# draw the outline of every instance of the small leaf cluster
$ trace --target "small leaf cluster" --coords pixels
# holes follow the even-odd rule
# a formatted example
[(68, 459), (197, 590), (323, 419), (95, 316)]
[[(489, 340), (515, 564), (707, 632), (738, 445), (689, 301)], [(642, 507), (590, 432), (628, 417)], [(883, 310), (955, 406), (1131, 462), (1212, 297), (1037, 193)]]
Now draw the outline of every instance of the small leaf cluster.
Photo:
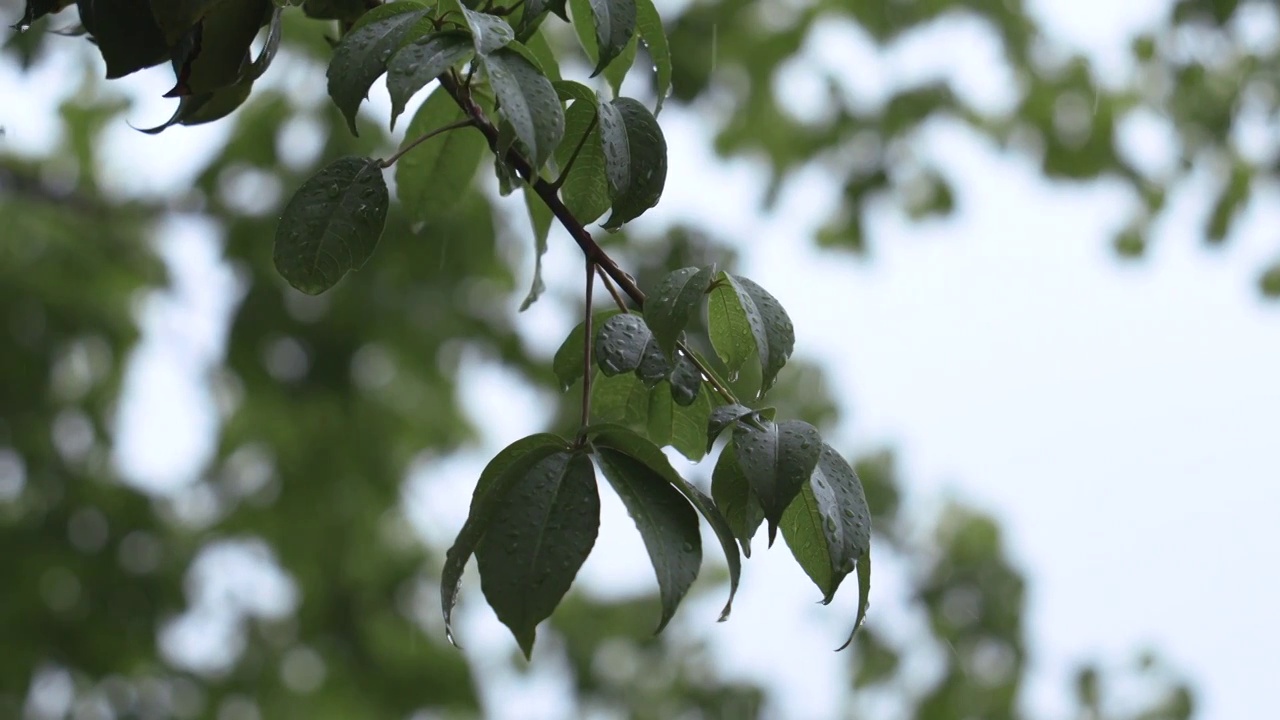
[[(795, 327), (779, 301), (757, 283), (710, 266), (673, 271), (646, 295), (597, 243), (586, 226), (607, 215), (602, 228), (614, 231), (658, 204), (666, 183), (667, 147), (657, 116), (671, 87), (672, 65), (663, 25), (651, 0), (404, 0), (384, 4), (360, 0), (78, 0), (81, 17), (114, 78), (168, 60), (174, 69), (179, 107), (169, 122), (149, 132), (214, 120), (238, 108), (277, 53), (284, 9), (300, 5), (306, 16), (336, 22), (340, 31), (326, 75), (328, 93), (354, 135), (359, 111), (373, 84), (386, 76), (393, 128), (416, 94), (432, 88), (409, 123), (402, 147), (389, 158), (345, 157), (334, 160), (300, 185), (282, 212), (274, 244), (274, 266), (289, 284), (308, 295), (325, 292), (370, 260), (383, 234), (392, 198), (383, 172), (395, 165), (397, 198), (411, 219), (427, 226), (462, 207), (488, 154), (503, 196), (520, 191), (528, 207), (536, 252), (533, 279), (522, 310), (542, 294), (541, 261), (553, 221), (559, 220), (586, 257), (585, 317), (554, 356), (553, 369), (565, 389), (582, 384), (582, 421), (572, 440), (549, 434), (532, 435), (508, 446), (490, 462), (477, 482), (468, 518), (446, 558), (441, 595), (448, 634), (462, 576), (470, 557), (476, 557), (484, 596), (529, 656), (538, 624), (552, 614), (595, 545), (601, 516), (597, 469), (622, 500), (641, 534), (656, 573), (662, 608), (656, 629), (665, 628), (702, 567), (700, 517), (716, 535), (729, 568), (730, 591), (720, 619), (728, 617), (751, 541), (764, 524), (771, 546), (780, 531), (795, 558), (829, 603), (846, 575), (857, 572), (860, 592), (855, 632), (868, 608), (870, 520), (863, 488), (853, 469), (807, 422), (777, 419), (775, 409), (743, 403), (729, 387), (743, 369), (760, 378), (752, 403), (762, 402), (795, 350)], [(585, 82), (565, 79), (543, 25), (570, 21), (593, 70)], [(706, 494), (674, 469), (661, 448), (670, 447), (696, 463), (712, 451), (721, 436), (726, 438)], [(643, 41), (654, 64), (654, 106), (618, 93)], [(616, 302), (617, 311), (595, 314), (591, 299), (598, 274)], [(29, 0), (24, 25), (67, 4), (59, 0)], [(267, 39), (256, 59), (248, 49), (265, 25)]]
[[(590, 551), (597, 532), (599, 499), (589, 455), (625, 504), (643, 538), (657, 577), (663, 607), (657, 630), (663, 629), (698, 573), (701, 557), (698, 515), (707, 521), (720, 543), (730, 572), (730, 596), (720, 619), (728, 617), (741, 574), (741, 556), (750, 557), (752, 539), (765, 524), (771, 546), (779, 530), (796, 560), (830, 603), (845, 576), (857, 571), (860, 596), (854, 631), (864, 621), (870, 581), (870, 515), (863, 487), (851, 465), (805, 421), (776, 419), (774, 408), (751, 408), (735, 400), (716, 372), (738, 372), (748, 361), (760, 364), (762, 395), (773, 383), (794, 347), (794, 330), (787, 313), (772, 295), (751, 280), (708, 267), (679, 269), (664, 278), (639, 313), (612, 312), (593, 315), (571, 332), (557, 353), (552, 366), (565, 389), (582, 380), (592, 406), (592, 422), (583, 426), (575, 443), (552, 435), (535, 435), (512, 444), (492, 461), (477, 484), (470, 515), (448, 557), (442, 597), (447, 622), (451, 616), (466, 559), (476, 554), (484, 596), (529, 655), (537, 624), (552, 612)], [(710, 497), (676, 472), (660, 447), (669, 445), (693, 461), (704, 457), (723, 434), (729, 437), (714, 468)], [(714, 360), (691, 350), (687, 335), (691, 322), (704, 315)], [(595, 367), (584, 367), (579, 359), (593, 356)]]
[[(143, 132), (155, 133), (173, 125), (195, 125), (223, 118), (239, 107), (250, 95), (254, 82), (267, 71), (279, 48), (282, 26), (282, 8), (271, 0), (75, 0), (83, 29), (92, 39), (106, 64), (106, 78), (112, 79), (167, 62), (171, 64), (176, 83), (164, 96), (179, 99), (178, 107), (169, 121)], [(25, 13), (16, 27), (23, 30), (47, 14), (58, 12), (72, 3), (66, 0), (27, 0)], [(251, 53), (251, 44), (264, 26), (268, 28), (266, 42), (255, 58)]]

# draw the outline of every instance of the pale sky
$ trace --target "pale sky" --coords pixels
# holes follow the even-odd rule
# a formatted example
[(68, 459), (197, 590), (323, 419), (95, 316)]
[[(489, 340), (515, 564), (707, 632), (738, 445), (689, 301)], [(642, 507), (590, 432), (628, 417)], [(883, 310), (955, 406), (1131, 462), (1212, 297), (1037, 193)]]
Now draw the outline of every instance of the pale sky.
[[(1279, 676), (1280, 588), (1271, 572), (1280, 542), (1280, 473), (1276, 472), (1280, 418), (1280, 304), (1266, 305), (1256, 295), (1256, 273), (1280, 251), (1274, 231), (1280, 218), (1276, 187), (1258, 194), (1225, 250), (1208, 250), (1197, 236), (1208, 202), (1200, 176), (1178, 193), (1145, 262), (1117, 263), (1108, 243), (1132, 206), (1115, 187), (1049, 185), (1021, 158), (1002, 155), (958, 126), (936, 122), (922, 133), (914, 152), (937, 163), (955, 183), (959, 212), (950, 220), (911, 225), (892, 207), (877, 208), (869, 225), (872, 251), (868, 260), (814, 250), (810, 237), (835, 202), (836, 185), (811, 173), (787, 189), (774, 216), (754, 214), (763, 182), (751, 162), (724, 163), (711, 156), (703, 122), (673, 108), (661, 116), (672, 152), (667, 194), (645, 223), (651, 229), (680, 218), (697, 220), (740, 242), (744, 273), (774, 292), (797, 321), (797, 355), (824, 360), (846, 412), (836, 446), (897, 448), (913, 516), (923, 521), (946, 497), (958, 497), (998, 516), (1016, 564), (1030, 575), (1028, 624), (1036, 665), (1025, 703), (1041, 717), (1062, 717), (1072, 662), (1104, 659), (1111, 668), (1152, 647), (1193, 679), (1203, 720), (1235, 720), (1272, 705), (1269, 683)], [(828, 717), (842, 700), (843, 677), (834, 653), (852, 617), (853, 581), (830, 608), (814, 606), (817, 594), (781, 546), (749, 560), (732, 620), (717, 625), (718, 593), (686, 605), (669, 631), (705, 633), (731, 673), (766, 681), (777, 691), (779, 717)], [(193, 380), (218, 346), (217, 318), (229, 299), (230, 277), (216, 266), (217, 250), (185, 226), (165, 246), (180, 273), (177, 293), (151, 305), (146, 359), (149, 378), (125, 424), (125, 444), (166, 427), (176, 453), (188, 459), (207, 452), (211, 413)], [(872, 100), (898, 82), (945, 72), (973, 100), (999, 108), (1013, 96), (988, 39), (976, 25), (962, 23), (911, 39), (882, 56), (838, 25), (812, 45), (813, 60), (863, 68), (850, 85)], [(431, 540), (447, 543), (461, 523), (477, 470), (494, 450), (541, 425), (544, 401), (484, 364), (462, 378), (467, 408), (481, 415), (502, 390), (522, 395), (525, 409), (488, 437), (488, 446), (425, 465), (406, 495)], [(1167, 3), (1042, 0), (1032, 5), (1057, 40), (1088, 51), (1107, 73), (1124, 73), (1129, 34), (1159, 17)], [(580, 581), (595, 592), (626, 595), (654, 583), (639, 538), (617, 499), (607, 493), (602, 535)], [(108, 162), (148, 156), (164, 160), (127, 181), (131, 190), (162, 188), (200, 163), (198, 146), (224, 130), (176, 128), (153, 139), (122, 126), (113, 130)], [(0, 73), (0, 96), (31, 98), (24, 108), (0, 107), (9, 148), (53, 143), (39, 120), (59, 95), (48, 80), (80, 61), (70, 52), (40, 79)], [(542, 645), (532, 674), (503, 681), (504, 696), (489, 696), (495, 718), (544, 717), (558, 706), (555, 649)], [(904, 640), (919, 632), (918, 620), (902, 610), (901, 583), (891, 564), (878, 563), (871, 621)], [(509, 653), (513, 643), (473, 588), (466, 594), (462, 630), (478, 663), (487, 648)], [(570, 324), (564, 308), (547, 299), (520, 319), (523, 333), (549, 354)], [(1122, 136), (1143, 162), (1161, 163), (1168, 151), (1156, 119), (1132, 124)], [(548, 285), (577, 287), (577, 252), (561, 235), (548, 257)], [(172, 475), (174, 458), (134, 458), (136, 470), (157, 479)], [(155, 98), (162, 81), (138, 77), (129, 90)], [(136, 126), (168, 116), (168, 106), (154, 100)], [(263, 79), (281, 82), (309, 70), (283, 65)], [(923, 653), (909, 662), (926, 677), (936, 661)], [(798, 103), (804, 100), (803, 70), (792, 68)], [(385, 92), (372, 105), (385, 117)]]

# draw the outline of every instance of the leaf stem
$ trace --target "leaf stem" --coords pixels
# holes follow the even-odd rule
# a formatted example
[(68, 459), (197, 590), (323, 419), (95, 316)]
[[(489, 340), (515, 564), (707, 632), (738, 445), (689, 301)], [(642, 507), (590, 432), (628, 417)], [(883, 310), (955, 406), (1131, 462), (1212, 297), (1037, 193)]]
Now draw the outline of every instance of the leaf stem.
[(615, 303), (621, 311), (628, 313), (629, 309), (624, 298), (619, 293), (607, 274), (597, 265), (595, 269), (601, 280), (612, 297)]
[(599, 116), (593, 116), (577, 146), (557, 179), (551, 183), (552, 187), (558, 191), (563, 185), (570, 171), (591, 133), (594, 129)]
[(586, 258), (586, 281), (585, 290), (583, 372), (583, 382), (581, 420), (579, 435), (579, 442), (585, 441), (585, 429), (590, 424), (591, 408), (591, 396), (593, 372), (592, 360), (593, 336), (593, 293), (596, 265), (591, 259)]
[(384, 169), (392, 166), (404, 155), (415, 148), (420, 144), (431, 138), (448, 131), (468, 126), (475, 125), (475, 121), (470, 117), (450, 124), (449, 124), (426, 133), (412, 141), (390, 157), (379, 162), (380, 167)]
[[(603, 249), (594, 239), (582, 222), (577, 219), (558, 196), (558, 188), (552, 183), (541, 178), (536, 170), (513, 146), (506, 153), (506, 159), (517, 172), (526, 179), (530, 186), (548, 207), (580, 248), (589, 264), (597, 268), (619, 288), (642, 311), (647, 296), (638, 286), (634, 278), (624, 271)], [(453, 98), (485, 137), (492, 151), (497, 155), (499, 146), (499, 132), (481, 109), (452, 77), (445, 73), (438, 78), (442, 88)], [(686, 353), (705, 378), (727, 402), (738, 402), (731, 390), (699, 360), (683, 343), (679, 348)], [(625, 302), (615, 294), (615, 301), (625, 310)]]

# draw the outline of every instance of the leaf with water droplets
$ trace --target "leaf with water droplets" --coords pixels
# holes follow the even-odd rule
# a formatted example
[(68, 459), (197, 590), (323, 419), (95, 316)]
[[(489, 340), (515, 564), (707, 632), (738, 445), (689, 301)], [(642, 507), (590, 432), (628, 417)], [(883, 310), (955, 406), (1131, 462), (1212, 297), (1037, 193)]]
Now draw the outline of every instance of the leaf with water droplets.
[(630, 98), (619, 98), (600, 108), (599, 122), (614, 211), (603, 227), (614, 229), (639, 216), (658, 202), (664, 188), (667, 169), (667, 147), (660, 127), (651, 112), (642, 103)]
[(701, 306), (703, 299), (716, 273), (714, 265), (702, 268), (690, 267), (680, 269), (670, 273), (660, 282), (646, 300), (644, 310), (646, 322), (659, 346), (668, 358), (672, 358), (681, 335)]
[[(582, 377), (583, 367), (585, 335), (584, 330), (584, 323), (580, 323), (568, 334), (555, 354), (552, 363), (553, 371), (561, 383), (562, 390), (567, 391), (576, 381)], [(617, 310), (600, 311), (593, 315), (593, 329), (597, 329), (603, 326), (606, 321), (621, 312)]]
[(487, 55), (505, 46), (515, 40), (515, 32), (505, 19), (491, 14), (472, 10), (462, 5), (456, 0), (447, 0), (443, 4), (445, 10), (455, 7), (460, 11), (472, 33), (476, 54), (482, 56)]
[(697, 575), (701, 560), (701, 541), (696, 514), (691, 511), (690, 504), (708, 521), (722, 545), (730, 572), (731, 592), (720, 619), (727, 618), (738, 586), (741, 569), (740, 555), (729, 526), (712, 500), (677, 474), (659, 447), (634, 432), (618, 426), (593, 427), (589, 432), (602, 470), (623, 500), (641, 533), (658, 577), (664, 614), (657, 630), (662, 631)]
[(382, 175), (381, 161), (369, 158), (347, 157), (333, 162), (305, 182), (286, 205), (277, 228), (274, 250), (274, 263), (279, 273), (296, 289), (309, 294), (318, 294), (332, 287), (349, 271), (359, 269), (374, 252), (385, 222), (389, 203), (388, 190)]
[(572, 15), (572, 21), (581, 46), (594, 67), (592, 77), (597, 76), (616, 58), (620, 55), (635, 34), (636, 24), (636, 0), (570, 0), (568, 4)]
[(419, 38), (402, 47), (391, 59), (387, 68), (387, 85), (392, 104), (390, 125), (393, 130), (397, 119), (404, 110), (409, 99), (423, 87), (472, 54), (473, 50), (471, 39), (464, 32), (450, 31), (435, 33)]
[[(429, 139), (401, 157), (395, 164), (397, 194), (403, 208), (415, 222), (433, 222), (458, 210), (464, 197), (473, 191), (473, 179), (488, 146), (482, 134), (470, 127), (461, 127)], [(437, 88), (420, 107), (407, 128), (404, 143), (412, 142), (420, 136), (466, 118), (461, 109), (443, 89)]]
[(797, 561), (823, 594), (823, 603), (830, 602), (843, 579), (854, 570), (857, 559), (868, 551), (870, 543), (870, 515), (862, 485), (852, 467), (829, 445), (822, 443), (820, 456), (808, 480), (783, 515), (780, 523), (784, 539)]
[[(795, 341), (794, 326), (788, 314), (774, 296), (752, 280), (739, 276), (733, 276), (736, 283), (751, 299), (762, 323), (768, 351), (760, 350), (762, 365), (762, 381), (761, 396), (775, 384), (778, 373), (785, 365), (793, 351)], [(759, 334), (753, 329), (753, 334), (758, 340)]]
[[(700, 397), (706, 399), (709, 409), (710, 401), (707, 393), (700, 392), (703, 380), (701, 373), (688, 356), (682, 353), (678, 358), (668, 378), (670, 382), (672, 399), (680, 406), (692, 406)], [(701, 435), (701, 427), (698, 434)]]
[(417, 3), (401, 2), (377, 7), (366, 14), (366, 20), (345, 35), (336, 47), (327, 73), (329, 94), (344, 116), (353, 135), (357, 135), (355, 117), (360, 105), (367, 96), (370, 87), (387, 69), (388, 60), (410, 37), (416, 25), (427, 17), (428, 11)]
[(610, 376), (637, 370), (646, 354), (646, 349), (652, 342), (652, 336), (642, 316), (629, 313), (617, 315), (608, 319), (597, 331), (593, 348), (597, 365), (605, 375)]
[(666, 97), (670, 94), (673, 66), (668, 42), (662, 22), (652, 0), (636, 0), (637, 18), (637, 28), (640, 38), (644, 41), (655, 67), (657, 100), (654, 112), (656, 116), (661, 110)]
[(563, 109), (555, 89), (548, 78), (520, 53), (510, 48), (502, 48), (482, 58), (481, 63), (489, 77), (489, 82), (499, 103), (499, 113), (511, 126), (535, 170), (540, 168), (560, 144), (565, 132), (565, 119)]
[(733, 534), (741, 544), (743, 554), (750, 558), (750, 542), (764, 519), (763, 510), (737, 460), (737, 455), (731, 440), (722, 452), (713, 471), (711, 491), (713, 499), (725, 517)]
[(534, 238), (535, 267), (529, 292), (519, 308), (521, 312), (527, 310), (539, 297), (546, 288), (542, 278), (542, 260), (548, 248), (548, 235), (554, 218), (552, 212), (532, 188), (525, 184), (523, 188), (527, 208), (529, 212)]
[(594, 222), (610, 207), (610, 198), (600, 130), (597, 121), (598, 103), (595, 92), (577, 82), (560, 82), (555, 85), (560, 98), (573, 101), (566, 112), (566, 135), (555, 154), (556, 164), (561, 168), (567, 167), (572, 157), (577, 154), (560, 190), (562, 200), (578, 220), (585, 224)]
[(672, 446), (691, 461), (697, 462), (705, 456), (706, 452), (702, 442), (704, 429), (711, 411), (711, 403), (708, 393), (699, 393), (687, 404), (682, 404), (674, 400), (678, 392), (675, 387), (661, 382), (649, 391), (647, 415), (645, 429), (648, 438), (659, 446)]
[(735, 426), (733, 447), (739, 464), (761, 505), (768, 523), (770, 546), (774, 542), (779, 519), (812, 474), (821, 454), (822, 440), (816, 428), (802, 421), (790, 420), (779, 423), (759, 421), (758, 426), (740, 422)]
[(600, 504), (593, 466), (585, 453), (560, 451), (550, 454), (518, 476), (495, 503), (487, 528), (475, 551), (483, 593), (500, 620), (511, 629), (527, 659), (531, 655), (537, 625), (554, 611), (593, 547), (598, 533)]
[(857, 576), (859, 587), (859, 598), (854, 625), (846, 641), (837, 651), (845, 650), (850, 645), (865, 619), (869, 608), (869, 597), (871, 577), (871, 562), (869, 549), (857, 559)]
[(526, 478), (534, 467), (547, 458), (571, 449), (563, 439), (551, 434), (536, 434), (516, 441), (499, 452), (483, 470), (474, 490), (468, 517), (453, 544), (447, 552), (441, 576), (441, 598), (443, 615), (449, 640), (454, 643), (451, 621), (466, 564), (486, 534), (497, 511), (512, 488)]
[(727, 404), (715, 408), (710, 415), (706, 429), (707, 445), (706, 449), (709, 453), (716, 440), (725, 429), (740, 419), (750, 415), (756, 411), (740, 404)]

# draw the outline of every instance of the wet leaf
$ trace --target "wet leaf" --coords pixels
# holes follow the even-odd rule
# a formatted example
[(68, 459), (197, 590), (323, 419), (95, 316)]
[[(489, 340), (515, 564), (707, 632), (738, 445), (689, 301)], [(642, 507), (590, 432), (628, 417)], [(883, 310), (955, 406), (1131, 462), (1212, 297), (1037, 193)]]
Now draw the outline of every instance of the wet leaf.
[(704, 297), (715, 275), (714, 265), (703, 268), (690, 267), (677, 270), (667, 275), (656, 287), (646, 300), (644, 310), (646, 322), (659, 346), (668, 358), (672, 358), (681, 335), (700, 308)]
[(499, 104), (499, 113), (511, 126), (535, 170), (541, 168), (563, 139), (565, 128), (564, 112), (556, 92), (549, 79), (521, 54), (509, 48), (502, 48), (481, 59)]
[[(472, 183), (481, 160), (489, 149), (484, 137), (472, 127), (462, 127), (431, 138), (404, 155), (396, 162), (395, 171), (398, 199), (410, 217), (419, 222), (433, 221), (457, 211), (462, 199), (473, 191)], [(417, 137), (465, 118), (463, 112), (446, 92), (437, 87), (420, 107), (406, 130), (405, 143), (411, 142)]]
[(763, 421), (757, 426), (740, 423), (735, 427), (733, 445), (738, 463), (760, 502), (768, 525), (770, 546), (776, 537), (777, 525), (784, 512), (811, 476), (821, 453), (823, 444), (817, 429), (803, 421), (790, 420), (779, 423)]
[(388, 193), (379, 159), (347, 157), (334, 161), (304, 183), (285, 207), (277, 229), (274, 252), (275, 266), (282, 276), (296, 289), (309, 294), (318, 294), (332, 287), (349, 271), (359, 269), (373, 253), (384, 225), (389, 203)]
[(673, 68), (669, 46), (662, 22), (652, 0), (636, 0), (638, 34), (645, 44), (655, 67), (656, 94), (657, 98), (654, 112), (655, 116), (660, 113), (666, 97), (670, 94)]
[[(584, 353), (584, 324), (580, 322), (568, 335), (557, 351), (553, 359), (553, 371), (561, 383), (562, 390), (567, 391), (571, 385), (582, 377)], [(609, 310), (595, 313), (593, 317), (593, 329), (598, 330), (607, 320), (615, 315), (619, 314), (619, 310)]]
[(665, 184), (667, 168), (667, 150), (665, 140), (655, 118), (642, 104), (632, 98), (620, 98), (600, 106), (599, 122), (614, 211), (603, 227), (615, 229), (657, 204)]
[(389, 61), (387, 71), (387, 85), (392, 104), (390, 127), (394, 129), (397, 117), (403, 112), (409, 99), (423, 87), (471, 55), (473, 51), (471, 38), (462, 32), (452, 31), (436, 33), (419, 38), (402, 47)]
[(870, 513), (862, 486), (853, 469), (831, 446), (823, 443), (819, 459), (808, 481), (782, 516), (781, 525), (783, 536), (797, 561), (822, 592), (824, 604), (830, 602), (843, 579), (854, 570), (857, 559), (868, 551), (870, 542)]
[(363, 22), (345, 35), (335, 49), (327, 74), (329, 94), (344, 116), (353, 135), (358, 135), (354, 117), (373, 83), (387, 70), (387, 63), (410, 37), (417, 24), (427, 17), (428, 11), (416, 3), (402, 2), (380, 6), (362, 16)]
[(713, 499), (723, 514), (733, 534), (741, 544), (743, 554), (750, 558), (750, 542), (764, 519), (764, 512), (737, 460), (737, 454), (731, 440), (721, 454), (713, 471), (711, 491)]
[(542, 260), (548, 248), (548, 237), (554, 218), (553, 213), (533, 189), (526, 184), (523, 188), (524, 196), (529, 213), (533, 231), (535, 264), (530, 290), (519, 308), (522, 312), (530, 307), (540, 296), (546, 288), (542, 278)]

